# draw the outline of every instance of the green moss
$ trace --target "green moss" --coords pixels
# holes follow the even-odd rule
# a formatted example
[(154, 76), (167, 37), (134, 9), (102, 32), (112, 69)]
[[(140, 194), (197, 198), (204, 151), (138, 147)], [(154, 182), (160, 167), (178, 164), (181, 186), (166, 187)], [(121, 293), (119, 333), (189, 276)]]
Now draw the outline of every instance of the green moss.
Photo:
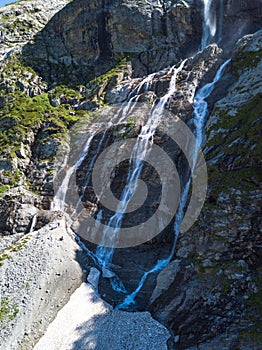
[(87, 95), (91, 101), (97, 102), (100, 106), (104, 107), (106, 105), (104, 101), (105, 93), (105, 91), (113, 88), (118, 83), (119, 75), (120, 73), (124, 73), (126, 69), (127, 58), (122, 56), (120, 56), (115, 62), (115, 66), (102, 75), (96, 77), (88, 83), (88, 86)]
[(32, 235), (28, 235), (24, 237), (17, 242), (11, 245), (8, 249), (8, 251), (13, 252), (17, 252), (21, 250), (25, 245), (28, 241), (29, 242), (32, 237), (30, 236)]
[(25, 236), (7, 248), (4, 252), (0, 253), (0, 266), (2, 266), (4, 261), (11, 258), (12, 257), (11, 253), (15, 253), (21, 250), (31, 238), (33, 236), (29, 235), (27, 235)]
[[(96, 78), (89, 84), (89, 88), (82, 86), (74, 86), (58, 85), (50, 91), (30, 98), (25, 92), (31, 87), (35, 87), (35, 82), (39, 83), (43, 89), (47, 88), (47, 84), (39, 80), (35, 71), (20, 60), (20, 56), (11, 56), (3, 65), (0, 69), (0, 72), (4, 77), (2, 85), (0, 82), (0, 90), (6, 102), (0, 110), (0, 142), (1, 156), (14, 165), (18, 163), (17, 158), (21, 158), (21, 145), (25, 146), (25, 150), (30, 148), (35, 141), (33, 136), (37, 134), (37, 143), (34, 148), (40, 149), (38, 161), (41, 161), (44, 156), (50, 165), (55, 161), (57, 149), (67, 136), (70, 128), (79, 120), (88, 116), (89, 120), (91, 115), (89, 111), (79, 110), (79, 111), (72, 107), (76, 101), (95, 101), (97, 106), (105, 106), (104, 98), (105, 94), (101, 86), (105, 87), (116, 83), (120, 72), (124, 69), (126, 63), (125, 59), (121, 59), (114, 68), (101, 76)], [(15, 186), (18, 182), (22, 169), (19, 174), (7, 174), (10, 178), (10, 186)], [(50, 100), (56, 98), (64, 98), (64, 103), (56, 107), (51, 105)], [(33, 185), (29, 183), (29, 189)]]
[(11, 256), (6, 253), (1, 253), (0, 256), (0, 266), (4, 265), (3, 264), (3, 260), (4, 261), (10, 258)]
[(2, 15), (0, 19), (0, 22), (5, 23), (9, 21), (10, 20), (9, 16), (3, 15)]
[(9, 298), (6, 297), (2, 299), (0, 303), (0, 322), (6, 321), (12, 321), (17, 315), (19, 311), (16, 304), (12, 303)]
[[(261, 180), (261, 175), (260, 160), (262, 151), (260, 130), (258, 126), (258, 121), (261, 117), (262, 103), (262, 95), (258, 94), (246, 105), (237, 111), (236, 116), (230, 116), (224, 111), (220, 111), (216, 110), (215, 113), (219, 114), (219, 119), (215, 126), (216, 130), (220, 129), (225, 130), (220, 132), (216, 135), (208, 142), (207, 146), (210, 150), (206, 156), (206, 160), (212, 160), (221, 155), (216, 165), (212, 165), (208, 166), (208, 173), (209, 183), (212, 189), (212, 193), (215, 197), (219, 193), (226, 191), (231, 187), (248, 190), (254, 188)], [(234, 159), (233, 163), (234, 167), (229, 169), (225, 165), (230, 157)]]
[(70, 123), (73, 123), (78, 120), (77, 112), (72, 115), (69, 111), (70, 107), (64, 106), (52, 107), (49, 102), (49, 98), (47, 92), (31, 98), (21, 93), (19, 94), (15, 93), (13, 101), (5, 106), (1, 112), (0, 120), (6, 119), (8, 120), (12, 120), (13, 122), (6, 126), (1, 132), (1, 147), (5, 148), (10, 146), (10, 142), (14, 146), (18, 146), (22, 142), (26, 142), (28, 134), (30, 131), (39, 129), (43, 123), (48, 124), (46, 128), (52, 134), (56, 133), (61, 134), (66, 132)]
[(8, 170), (4, 170), (3, 173), (3, 175), (9, 178), (9, 188), (12, 187), (17, 186), (21, 178), (21, 171), (20, 173), (19, 169), (16, 169), (12, 171)]
[(241, 52), (237, 58), (238, 59), (233, 62), (233, 72), (236, 76), (240, 76), (243, 71), (244, 70), (248, 68), (255, 68), (261, 60), (262, 58), (262, 50), (259, 51), (255, 52)]
[(74, 89), (69, 87), (65, 85), (57, 85), (53, 90), (49, 92), (49, 95), (51, 98), (58, 97), (58, 98), (62, 96), (67, 99), (74, 99), (78, 100), (84, 98), (78, 90), (78, 87), (74, 88)]
[(26, 21), (22, 21), (18, 19), (13, 21), (12, 22), (10, 28), (13, 29), (17, 29), (23, 31), (27, 31), (28, 29), (28, 22)]
[[(213, 137), (209, 146), (218, 146), (222, 144), (224, 145), (223, 150), (227, 152), (227, 154), (239, 153), (243, 153), (243, 146), (242, 142), (237, 142), (232, 145), (235, 140), (239, 138), (244, 138), (253, 142), (251, 143), (256, 143), (257, 147), (253, 150), (247, 149), (247, 155), (256, 156), (261, 155), (261, 140), (259, 130), (256, 124), (257, 120), (261, 117), (262, 103), (262, 94), (258, 94), (247, 104), (238, 110), (235, 116), (229, 116), (226, 111), (216, 111), (219, 113), (220, 119), (216, 125), (216, 129), (226, 129), (226, 132), (223, 132), (223, 137), (221, 140), (221, 133)], [(212, 152), (212, 156), (216, 155), (221, 150), (218, 149)]]
[(7, 185), (4, 185), (0, 186), (0, 199), (2, 197), (4, 192), (10, 188), (11, 187)]
[[(32, 138), (32, 132), (39, 135), (38, 140), (43, 146), (50, 142), (54, 143), (54, 154), (48, 155), (50, 163), (54, 160), (56, 147), (67, 135), (68, 131), (73, 124), (89, 112), (74, 110), (68, 103), (54, 108), (50, 103), (50, 97), (58, 95), (62, 95), (69, 99), (80, 99), (81, 95), (77, 88), (69, 88), (65, 86), (57, 86), (54, 91), (49, 93), (45, 92), (32, 98), (20, 91), (21, 86), (16, 81), (21, 81), (30, 87), (31, 83), (37, 76), (35, 72), (31, 68), (26, 66), (20, 61), (19, 56), (14, 56), (1, 67), (1, 72), (5, 78), (5, 83), (0, 85), (0, 89), (3, 97), (8, 101), (0, 110), (0, 146), (2, 157), (14, 164), (13, 159), (19, 157), (20, 151), (22, 144), (31, 146), (34, 141)], [(15, 186), (18, 182), (22, 172), (16, 171), (5, 175), (9, 177), (11, 186)], [(41, 129), (41, 135), (38, 134)]]

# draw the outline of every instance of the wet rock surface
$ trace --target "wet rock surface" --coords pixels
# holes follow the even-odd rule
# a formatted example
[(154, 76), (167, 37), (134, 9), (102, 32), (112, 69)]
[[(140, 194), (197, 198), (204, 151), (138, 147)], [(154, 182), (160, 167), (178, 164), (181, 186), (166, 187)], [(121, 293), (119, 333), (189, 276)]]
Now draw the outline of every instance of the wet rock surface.
[[(0, 335), (3, 340), (3, 349), (30, 349), (82, 281), (81, 265), (84, 271), (94, 264), (84, 256), (78, 245), (69, 237), (62, 218), (56, 213), (49, 210), (55, 188), (54, 178), (69, 150), (68, 131), (76, 121), (91, 126), (88, 130), (83, 127), (83, 134), (91, 131), (93, 119), (107, 128), (106, 112), (113, 103), (123, 104), (148, 72), (156, 72), (149, 85), (138, 92), (137, 101), (150, 106), (157, 102), (167, 91), (172, 74), (171, 65), (180, 63), (182, 58), (196, 52), (200, 44), (202, 23), (201, 1), (90, 1), (76, 0), (66, 5), (64, 1), (38, 2), (23, 1), (0, 10), (0, 35), (2, 60), (0, 64), (0, 122), (1, 142), (0, 169), (1, 297), (1, 310), (8, 310)], [(177, 146), (165, 134), (165, 129), (174, 127), (175, 118), (179, 117), (193, 129), (192, 120), (194, 95), (200, 86), (212, 81), (218, 68), (227, 56), (231, 56), (231, 61), (208, 100), (209, 114), (204, 150), (208, 168), (208, 193), (205, 205), (199, 219), (189, 231), (180, 235), (173, 259), (163, 271), (150, 275), (138, 295), (132, 311), (150, 311), (151, 315), (169, 329), (171, 336), (168, 342), (169, 349), (212, 349), (261, 349), (261, 259), (260, 202), (261, 142), (259, 133), (261, 120), (261, 31), (242, 37), (233, 50), (233, 43), (245, 34), (261, 28), (261, 1), (224, 1), (223, 31), (220, 44), (225, 51), (212, 44), (188, 60), (177, 78), (177, 90), (166, 106), (167, 112), (153, 140), (169, 154), (183, 175), (189, 167)], [(97, 290), (105, 300), (115, 306), (125, 298), (126, 294), (113, 292), (110, 282), (112, 271), (120, 277), (129, 293), (135, 289), (141, 277), (159, 260), (169, 256), (174, 237), (172, 222), (158, 237), (138, 247), (116, 250), (110, 270), (103, 269)], [(145, 120), (134, 115), (117, 127), (108, 127), (107, 143), (102, 143), (102, 149), (115, 141), (137, 137)], [(154, 193), (139, 215), (126, 217), (126, 224), (132, 225), (143, 217), (154, 212), (159, 200), (159, 177), (149, 166), (145, 166), (142, 175)], [(77, 171), (77, 183), (81, 191), (88, 167), (99, 146), (103, 134), (99, 134), (93, 139), (88, 156)], [(123, 162), (115, 171), (114, 193), (119, 197), (127, 174), (128, 162)], [(90, 212), (96, 212), (100, 208), (90, 185), (84, 196), (83, 203)], [(110, 309), (103, 319), (110, 334), (111, 320), (121, 323), (122, 318)], [(131, 318), (134, 332), (138, 334), (136, 317), (123, 312), (124, 320)], [(22, 47), (22, 54), (6, 52), (8, 47), (12, 49)], [(151, 323), (150, 315), (142, 313), (140, 320)], [(76, 348), (86, 345), (87, 338), (83, 336)], [(143, 350), (152, 345), (147, 336)], [(77, 152), (81, 140), (76, 140), (73, 144)], [(94, 251), (97, 247), (86, 241), (87, 246)], [(64, 170), (57, 173), (60, 180), (65, 174)], [(62, 146), (62, 156), (56, 152)], [(99, 337), (99, 348), (104, 349)], [(99, 327), (99, 334), (103, 334), (103, 328)], [(64, 9), (50, 18), (65, 5)]]
[[(262, 84), (257, 84), (257, 79), (261, 81), (261, 61), (257, 56), (261, 50), (257, 44), (261, 37), (261, 32), (254, 35), (243, 38), (238, 44), (234, 53), (231, 69), (238, 78), (230, 88), (225, 98), (217, 102), (208, 122), (205, 151), (209, 174), (209, 188), (206, 203), (198, 221), (191, 230), (181, 235), (177, 246), (176, 259), (180, 259), (179, 268), (175, 267), (173, 283), (169, 282), (169, 291), (163, 291), (158, 300), (153, 301), (151, 308), (154, 316), (163, 322), (170, 322), (175, 334), (180, 334), (180, 339), (177, 348), (182, 350), (191, 343), (202, 342), (203, 337), (215, 337), (214, 341), (198, 348), (214, 348), (218, 343), (226, 349), (233, 349), (243, 343), (242, 348), (259, 349), (260, 338), (251, 336), (259, 330), (251, 327), (250, 316), (258, 320), (261, 309), (259, 305), (251, 306), (261, 293), (261, 265), (259, 261), (261, 256), (261, 233), (259, 229), (259, 216), (260, 188), (257, 176), (261, 164), (256, 152), (259, 148), (257, 123), (261, 117), (260, 89)], [(169, 266), (158, 276), (159, 280), (153, 296), (161, 287), (161, 276), (168, 276)], [(227, 339), (216, 337), (217, 332), (222, 333), (226, 330), (233, 336)], [(234, 146), (239, 140), (243, 146)], [(247, 145), (249, 152), (243, 151)], [(205, 322), (207, 314), (209, 323)], [(249, 65), (246, 60), (249, 55)]]

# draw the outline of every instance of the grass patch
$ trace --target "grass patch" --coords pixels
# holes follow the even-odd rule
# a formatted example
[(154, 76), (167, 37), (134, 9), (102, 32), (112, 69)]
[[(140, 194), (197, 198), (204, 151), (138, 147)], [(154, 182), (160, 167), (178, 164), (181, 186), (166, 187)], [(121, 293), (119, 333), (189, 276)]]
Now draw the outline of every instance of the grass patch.
[(238, 78), (241, 74), (242, 72), (248, 68), (255, 68), (261, 60), (262, 58), (262, 50), (255, 52), (243, 52), (239, 53), (239, 54), (236, 61), (233, 62), (233, 72)]
[(11, 187), (7, 185), (4, 185), (0, 186), (0, 198), (3, 197), (4, 192), (10, 188)]
[(2, 299), (0, 303), (0, 322), (2, 322), (6, 320), (8, 321), (12, 321), (17, 315), (19, 311), (19, 310), (16, 304), (13, 304), (8, 297), (6, 297)]
[(0, 253), (0, 266), (2, 266), (4, 261), (11, 258), (13, 256), (10, 254), (14, 253), (19, 252), (26, 244), (31, 238), (33, 236), (29, 235), (25, 235), (27, 236), (21, 238), (21, 239), (14, 243), (5, 250), (4, 252)]

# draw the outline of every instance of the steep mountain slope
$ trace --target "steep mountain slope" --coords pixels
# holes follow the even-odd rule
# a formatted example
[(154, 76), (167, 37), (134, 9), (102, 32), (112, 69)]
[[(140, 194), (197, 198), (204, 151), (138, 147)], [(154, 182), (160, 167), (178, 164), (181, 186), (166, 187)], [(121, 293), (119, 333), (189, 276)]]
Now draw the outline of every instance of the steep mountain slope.
[[(181, 344), (178, 348), (184, 349), (184, 342), (193, 344), (218, 333), (227, 332), (199, 349), (220, 348), (222, 343), (225, 348), (258, 349), (261, 345), (244, 344), (249, 340), (260, 343), (260, 324), (261, 306), (259, 301), (261, 292), (261, 240), (260, 211), (261, 191), (260, 182), (261, 162), (260, 158), (261, 150), (259, 123), (261, 119), (261, 32), (245, 37), (238, 44), (233, 54), (231, 69), (237, 80), (229, 88), (227, 95), (216, 103), (208, 123), (205, 151), (209, 177), (208, 194), (204, 208), (197, 223), (192, 229), (180, 236), (174, 263), (167, 267), (158, 277), (157, 295), (152, 300), (151, 310), (156, 318), (173, 327), (175, 333), (180, 335)], [(168, 281), (164, 290), (160, 287), (163, 279)], [(238, 345), (241, 339), (243, 345)]]
[[(128, 304), (129, 310), (148, 310), (154, 318), (165, 325), (172, 335), (168, 343), (169, 349), (261, 349), (261, 272), (260, 189), (261, 155), (260, 127), (261, 117), (262, 40), (261, 1), (211, 1), (209, 17), (217, 23), (215, 33), (206, 43), (218, 42), (198, 52), (204, 30), (208, 30), (202, 0), (155, 1), (106, 0), (86, 1), (51, 1), (45, 4), (38, 2), (24, 1), (0, 9), (0, 38), (2, 59), (0, 63), (0, 195), (0, 258), (1, 322), (3, 326), (0, 334), (4, 349), (31, 349), (60, 308), (66, 303), (70, 295), (80, 284), (90, 266), (96, 265), (103, 273), (99, 283), (99, 294), (114, 306), (121, 304), (135, 290), (146, 272), (146, 277), (134, 299), (135, 304)], [(104, 209), (100, 223), (107, 223), (113, 213), (105, 210), (97, 199), (91, 183), (86, 180), (89, 170), (101, 152), (114, 143), (141, 135), (145, 121), (145, 107), (150, 110), (165, 100), (163, 116), (153, 135), (154, 142), (168, 154), (178, 169), (183, 190), (190, 174), (189, 165), (177, 143), (173, 142), (165, 131), (174, 129), (178, 117), (195, 132), (194, 113), (194, 98), (201, 87), (212, 82), (220, 66), (227, 58), (231, 58), (211, 95), (207, 98), (209, 115), (203, 147), (208, 173), (208, 191), (203, 210), (194, 226), (174, 239), (174, 225), (177, 215), (159, 235), (144, 244), (114, 251), (112, 264), (101, 264), (94, 256), (97, 246), (86, 239), (89, 257), (75, 243), (71, 227), (77, 233), (86, 214), (98, 215)], [(68, 214), (75, 214), (67, 201), (58, 197), (59, 187), (70, 170), (70, 162), (66, 166), (67, 155), (79, 151), (79, 146), (86, 135), (90, 136), (89, 148), (76, 170), (77, 199), (80, 193), (84, 209), (70, 221)], [(125, 216), (123, 225), (132, 226), (155, 213), (160, 201), (161, 183), (158, 174), (146, 163), (140, 175), (151, 191), (140, 212)], [(119, 199), (125, 186), (130, 164), (126, 160), (114, 168), (113, 192)], [(172, 254), (163, 268), (147, 275), (148, 271)], [(165, 173), (165, 182), (172, 181), (173, 174)], [(115, 114), (123, 117), (122, 123), (116, 124)], [(70, 144), (69, 135), (73, 136), (76, 127), (76, 137)], [(55, 193), (59, 206), (52, 202)], [(109, 168), (112, 159), (102, 165)], [(27, 266), (26, 255), (32, 258)], [(80, 269), (75, 260), (79, 262), (85, 273)], [(39, 243), (40, 249), (31, 250)], [(67, 192), (69, 198), (74, 188)]]

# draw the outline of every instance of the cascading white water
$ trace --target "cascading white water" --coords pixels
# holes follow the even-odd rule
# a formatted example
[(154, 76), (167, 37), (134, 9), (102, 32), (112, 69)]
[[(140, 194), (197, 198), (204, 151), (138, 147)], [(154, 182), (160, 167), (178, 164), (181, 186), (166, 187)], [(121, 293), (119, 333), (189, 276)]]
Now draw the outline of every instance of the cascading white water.
[[(155, 72), (144, 78), (129, 94), (126, 101), (120, 106), (118, 113), (116, 113), (108, 123), (107, 127), (102, 136), (100, 140), (95, 154), (92, 159), (88, 168), (87, 173), (82, 189), (80, 197), (75, 209), (75, 213), (80, 203), (83, 198), (84, 193), (91, 178), (92, 170), (93, 166), (101, 151), (103, 144), (107, 142), (105, 140), (108, 128), (108, 127), (121, 124), (131, 112), (136, 105), (136, 101), (139, 95), (143, 88), (146, 92), (147, 91), (156, 74)], [(68, 169), (64, 178), (55, 195), (51, 204), (51, 210), (64, 210), (66, 194), (68, 190), (68, 186), (71, 178), (73, 174), (87, 156), (89, 151), (89, 149), (95, 135), (95, 130), (90, 136), (86, 143), (84, 148), (75, 164)]]
[(35, 214), (32, 219), (31, 225), (29, 231), (29, 233), (35, 232), (34, 231), (37, 221), (37, 214)]
[[(154, 77), (156, 73), (152, 73), (141, 81), (129, 94), (126, 101), (122, 104), (118, 111), (109, 122), (108, 127), (115, 125), (120, 125), (132, 111), (135, 108), (137, 100), (143, 87), (146, 92), (149, 87), (151, 81), (152, 82)], [(88, 168), (84, 183), (79, 200), (76, 206), (75, 213), (82, 200), (87, 187), (91, 179), (92, 171), (94, 165), (101, 151), (103, 145), (104, 145), (107, 132), (108, 128), (103, 134), (100, 140), (95, 154), (92, 159)], [(145, 84), (147, 86), (144, 88)], [(98, 217), (97, 220), (98, 222)]]
[[(196, 93), (193, 106), (194, 110), (193, 116), (194, 116), (193, 120), (195, 128), (194, 132), (196, 140), (195, 150), (193, 154), (193, 162), (192, 160), (193, 168), (191, 169), (192, 173), (196, 164), (199, 150), (203, 142), (204, 133), (204, 129), (208, 112), (208, 105), (206, 100), (210, 95), (214, 89), (216, 84), (220, 79), (223, 73), (226, 66), (230, 60), (228, 60), (222, 64), (218, 70), (212, 82), (205, 85)], [(121, 304), (116, 307), (119, 309), (128, 309), (131, 304), (135, 304), (135, 298), (142, 288), (147, 278), (150, 274), (158, 272), (168, 265), (172, 258), (174, 254), (176, 244), (184, 214), (184, 210), (187, 202), (189, 190), (190, 188), (191, 178), (189, 178), (184, 187), (182, 191), (179, 207), (176, 216), (174, 226), (174, 239), (171, 251), (167, 258), (159, 260), (153, 268), (145, 273), (142, 277), (135, 291), (128, 295)]]
[[(166, 103), (176, 90), (176, 82), (177, 76), (184, 66), (186, 60), (184, 60), (177, 69), (174, 67), (170, 69), (173, 73), (167, 93), (159, 101), (151, 113), (146, 124), (142, 128), (135, 145), (131, 156), (127, 181), (126, 185), (122, 193), (118, 207), (115, 214), (111, 218), (108, 223), (108, 227), (114, 227), (114, 231), (109, 237), (111, 241), (111, 246), (113, 247), (114, 243), (117, 239), (127, 207), (137, 188), (137, 182), (135, 181), (139, 179), (143, 166), (143, 161), (150, 150), (152, 145), (152, 139), (161, 120)], [(104, 246), (102, 241), (100, 246), (97, 249), (97, 258), (106, 265), (111, 262), (114, 250), (114, 248), (110, 248)], [(106, 228), (103, 233), (104, 237), (108, 236), (110, 230)], [(149, 79), (147, 77), (146, 82), (146, 87), (148, 88)]]
[(63, 211), (64, 209), (66, 194), (68, 190), (68, 187), (70, 179), (73, 174), (79, 166), (80, 166), (87, 155), (89, 151), (90, 146), (94, 136), (94, 134), (92, 134), (88, 139), (83, 150), (80, 154), (80, 155), (75, 164), (74, 164), (68, 169), (64, 178), (53, 199), (53, 201), (51, 204), (51, 210), (56, 211), (54, 210), (59, 210)]
[(223, 63), (218, 70), (212, 82), (205, 85), (199, 90), (195, 96), (194, 101), (193, 107), (194, 109), (194, 119), (193, 119), (196, 130), (196, 135), (197, 145), (198, 149), (201, 145), (203, 141), (203, 135), (204, 135), (203, 131), (206, 121), (206, 119), (208, 111), (208, 104), (206, 100), (210, 95), (213, 91), (215, 87), (215, 85), (220, 79), (223, 73), (226, 66), (230, 61), (230, 59), (229, 59)]
[[(87, 172), (84, 183), (82, 187), (81, 193), (79, 197), (79, 199), (74, 210), (74, 214), (76, 213), (79, 206), (83, 199), (84, 194), (89, 183), (91, 178), (92, 172), (93, 167), (96, 160), (100, 152), (106, 136), (106, 131), (105, 131), (102, 136), (100, 140), (98, 145), (97, 150), (91, 161), (87, 170)], [(90, 146), (94, 135), (92, 135), (89, 146)], [(83, 158), (78, 166), (80, 166), (84, 158)], [(71, 177), (72, 173), (70, 176)]]
[[(129, 94), (127, 101), (124, 102), (117, 112), (109, 122), (106, 130), (102, 135), (95, 154), (91, 160), (83, 186), (80, 197), (73, 214), (76, 214), (79, 205), (82, 199), (90, 179), (92, 172), (92, 168), (102, 148), (106, 142), (106, 136), (108, 127), (121, 124), (131, 112), (135, 108), (137, 100), (142, 89), (147, 91), (154, 78), (156, 73), (153, 73), (142, 80)], [(66, 196), (68, 189), (71, 177), (87, 156), (94, 137), (97, 130), (93, 130), (77, 160), (71, 167), (67, 169), (66, 174), (53, 199), (51, 206), (51, 211), (59, 210), (64, 211), (65, 207)], [(81, 241), (79, 237), (71, 232), (78, 243), (97, 264), (103, 269), (104, 264), (98, 259), (96, 255), (89, 250)], [(117, 275), (112, 272), (111, 284), (114, 289), (126, 294), (126, 290)], [(102, 211), (97, 214), (96, 220), (98, 225), (102, 218)], [(36, 221), (36, 218), (32, 219)]]
[(203, 19), (202, 30), (201, 51), (208, 45), (215, 42), (220, 43), (222, 39), (223, 35), (223, 27), (224, 5), (224, 0), (219, 0), (219, 12), (217, 15), (217, 10), (215, 0), (202, 0), (203, 4)]
[(213, 9), (213, 0), (202, 0), (204, 9), (203, 12), (204, 19), (203, 24), (202, 32), (201, 50), (202, 50), (208, 45), (212, 43), (215, 37), (217, 29), (217, 26), (216, 13)]
[[(119, 209), (109, 221), (116, 229), (115, 231), (116, 235), (121, 225), (123, 218), (123, 214), (136, 188), (134, 182), (140, 176), (145, 156), (150, 150), (150, 141), (154, 135), (156, 129), (160, 123), (164, 107), (169, 99), (176, 90), (176, 77), (183, 67), (185, 62), (184, 60), (179, 68), (175, 69), (170, 84), (167, 94), (161, 98), (159, 102), (154, 109), (146, 125), (142, 128), (133, 152), (132, 158), (136, 160), (130, 165), (127, 184), (122, 194)], [(182, 191), (180, 204), (176, 216), (174, 227), (174, 231), (175, 235), (171, 252), (167, 258), (159, 260), (155, 266), (143, 275), (138, 286), (134, 292), (126, 297), (123, 303), (118, 306), (118, 308), (128, 308), (129, 305), (135, 303), (135, 298), (143, 286), (148, 276), (163, 269), (170, 261), (174, 253), (175, 248), (180, 226), (183, 218), (185, 205), (187, 200), (190, 186), (190, 178)], [(197, 142), (193, 158), (196, 159), (199, 148), (203, 140), (203, 131), (206, 119), (207, 111), (207, 103), (205, 100), (212, 92), (217, 81), (219, 80), (228, 61), (226, 61), (219, 69), (212, 83), (207, 84), (199, 90), (195, 97), (194, 104), (194, 114), (195, 134)], [(52, 205), (52, 210), (64, 210), (64, 206), (66, 194), (71, 176), (81, 164), (87, 155), (94, 136), (92, 133), (87, 142), (77, 161), (72, 167), (68, 169), (64, 179), (54, 198)], [(137, 98), (137, 95), (145, 84), (145, 90), (148, 90), (149, 85), (153, 79), (153, 75), (143, 80), (129, 96), (128, 102), (123, 104), (118, 114), (122, 113), (121, 117), (117, 124), (125, 119)], [(108, 264), (112, 259), (113, 249), (104, 248), (101, 241), (101, 246), (97, 249), (96, 256), (85, 247), (85, 249), (92, 258), (102, 267)], [(105, 138), (106, 132), (102, 136), (96, 153), (90, 164), (90, 170), (87, 175), (84, 187), (88, 184), (90, 177), (92, 165), (95, 161), (100, 151)], [(119, 278), (115, 274), (115, 278), (111, 281), (114, 289), (121, 292), (126, 292)], [(102, 214), (97, 216), (98, 221), (102, 218)], [(110, 124), (113, 125), (114, 117)], [(135, 90), (138, 93), (133, 96)], [(113, 241), (116, 238), (112, 236)]]

